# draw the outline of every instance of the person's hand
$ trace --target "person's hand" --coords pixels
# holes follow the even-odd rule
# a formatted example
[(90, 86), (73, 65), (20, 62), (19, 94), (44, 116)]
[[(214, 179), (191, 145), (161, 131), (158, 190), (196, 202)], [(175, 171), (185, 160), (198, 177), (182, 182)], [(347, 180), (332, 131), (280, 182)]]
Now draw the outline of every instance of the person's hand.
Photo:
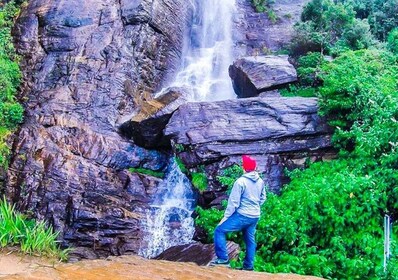
[(224, 216), (221, 221), (220, 221), (218, 225), (220, 225), (226, 221), (227, 220)]

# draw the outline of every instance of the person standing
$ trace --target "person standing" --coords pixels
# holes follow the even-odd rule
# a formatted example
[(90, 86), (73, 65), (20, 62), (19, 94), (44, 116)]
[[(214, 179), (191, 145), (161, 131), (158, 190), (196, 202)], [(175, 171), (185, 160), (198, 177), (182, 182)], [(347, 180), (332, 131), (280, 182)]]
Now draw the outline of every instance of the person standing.
[(255, 238), (256, 226), (260, 216), (260, 208), (266, 199), (266, 195), (264, 182), (256, 171), (256, 161), (248, 155), (242, 155), (242, 165), (245, 173), (235, 181), (229, 197), (227, 207), (225, 211), (224, 216), (216, 228), (214, 234), (214, 247), (217, 258), (209, 264), (212, 265), (220, 265), (229, 266), (229, 259), (226, 247), (226, 234), (230, 232), (242, 231), (244, 240), (246, 247), (246, 253), (242, 270), (253, 270), (254, 259), (256, 248)]

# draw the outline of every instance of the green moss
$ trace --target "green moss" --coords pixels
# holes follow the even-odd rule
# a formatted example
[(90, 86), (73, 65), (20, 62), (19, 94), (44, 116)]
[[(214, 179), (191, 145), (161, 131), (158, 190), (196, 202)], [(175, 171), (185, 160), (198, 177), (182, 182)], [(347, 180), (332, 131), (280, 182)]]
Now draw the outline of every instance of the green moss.
[(205, 173), (199, 172), (196, 172), (192, 173), (192, 183), (194, 187), (198, 189), (198, 190), (202, 192), (206, 190), (208, 185), (208, 181)]
[(165, 175), (165, 173), (164, 172), (154, 171), (149, 169), (141, 168), (129, 168), (129, 171), (133, 173), (139, 173), (155, 177), (163, 179)]
[(188, 175), (189, 171), (184, 164), (180, 158), (176, 157), (175, 156), (175, 160), (181, 172), (183, 172), (183, 173)]
[(175, 151), (179, 153), (184, 151), (185, 149), (184, 150), (184, 145), (180, 144), (175, 144), (174, 148), (175, 146)]

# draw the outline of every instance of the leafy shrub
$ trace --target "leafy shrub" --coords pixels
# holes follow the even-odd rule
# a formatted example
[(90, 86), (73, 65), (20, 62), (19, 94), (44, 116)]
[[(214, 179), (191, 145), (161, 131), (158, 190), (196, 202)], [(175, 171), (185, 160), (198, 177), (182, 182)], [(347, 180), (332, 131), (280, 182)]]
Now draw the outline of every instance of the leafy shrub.
[(296, 96), (305, 97), (315, 97), (317, 96), (317, 92), (316, 88), (311, 87), (307, 87), (291, 85), (286, 89), (281, 89), (280, 92), (281, 96), (286, 97), (298, 97)]
[(314, 53), (310, 52), (305, 55), (306, 56), (301, 56), (298, 60), (298, 67), (297, 72), (301, 87), (302, 86), (317, 86), (321, 83), (318, 77), (321, 70), (321, 66), (324, 62), (324, 57), (321, 53), (317, 52)]
[(221, 171), (219, 176), (217, 176), (217, 180), (224, 186), (227, 187), (227, 192), (229, 192), (232, 188), (235, 181), (244, 174), (243, 168), (239, 165), (236, 165), (236, 164), (222, 170)]
[(21, 251), (28, 254), (37, 254), (46, 256), (57, 257), (61, 260), (66, 260), (70, 249), (60, 250), (57, 244), (57, 240), (58, 233), (54, 233), (51, 227), (47, 226), (45, 222), (35, 222), (37, 221), (27, 219), (24, 215), (17, 213), (12, 205), (10, 205), (4, 198), (0, 203), (0, 246), (2, 247), (20, 245)]
[(194, 187), (203, 192), (204, 191), (206, 190), (208, 185), (208, 181), (205, 173), (201, 172), (194, 172), (191, 174), (192, 178), (192, 183)]
[(14, 19), (19, 12), (18, 8), (14, 2), (10, 2), (2, 8), (0, 6), (0, 167), (6, 167), (8, 163), (8, 158), (10, 151), (7, 141), (8, 137), (23, 119), (23, 108), (16, 100), (15, 96), (21, 80), (21, 73), (18, 64), (18, 56), (17, 56), (12, 42), (11, 31)]
[(328, 116), (331, 124), (337, 128), (334, 138), (336, 144), (345, 150), (351, 151), (355, 145), (360, 156), (375, 156), (388, 157), (392, 155), (384, 155), (385, 152), (390, 151), (396, 141), (398, 112), (396, 75), (398, 74), (397, 59), (386, 51), (368, 51), (348, 52), (324, 67), (323, 86), (320, 91), (321, 99), (319, 103), (321, 113)]
[(376, 43), (370, 31), (370, 26), (366, 19), (360, 20), (355, 18), (356, 14), (350, 1), (346, 1), (318, 0), (311, 0), (304, 8), (301, 18), (302, 22), (295, 25), (295, 33), (292, 40), (291, 47), (291, 54), (294, 56), (304, 55), (308, 52), (320, 52), (323, 54), (339, 54), (346, 50), (356, 50), (370, 47)]
[(389, 33), (388, 38), (388, 47), (390, 51), (397, 55), (398, 55), (398, 28), (395, 28)]
[(197, 216), (195, 219), (195, 224), (201, 228), (206, 232), (206, 240), (209, 244), (213, 241), (214, 235), (214, 231), (216, 227), (223, 217), (223, 215), (224, 211), (216, 208), (213, 208), (205, 209), (199, 206), (197, 206), (195, 210), (196, 214), (197, 212)]
[(264, 13), (266, 13), (269, 19), (272, 23), (277, 23), (275, 22), (279, 19), (278, 18), (275, 12), (270, 6), (276, 2), (273, 0), (252, 0), (252, 2), (257, 12)]

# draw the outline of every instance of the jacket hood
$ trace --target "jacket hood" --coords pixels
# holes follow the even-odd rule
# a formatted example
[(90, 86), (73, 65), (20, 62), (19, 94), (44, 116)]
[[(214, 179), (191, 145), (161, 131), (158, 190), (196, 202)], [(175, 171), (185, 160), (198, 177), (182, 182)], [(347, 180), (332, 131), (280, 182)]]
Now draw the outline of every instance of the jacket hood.
[(245, 173), (242, 177), (249, 179), (254, 182), (255, 182), (260, 179), (260, 177), (258, 173), (259, 172), (253, 171), (251, 172)]

